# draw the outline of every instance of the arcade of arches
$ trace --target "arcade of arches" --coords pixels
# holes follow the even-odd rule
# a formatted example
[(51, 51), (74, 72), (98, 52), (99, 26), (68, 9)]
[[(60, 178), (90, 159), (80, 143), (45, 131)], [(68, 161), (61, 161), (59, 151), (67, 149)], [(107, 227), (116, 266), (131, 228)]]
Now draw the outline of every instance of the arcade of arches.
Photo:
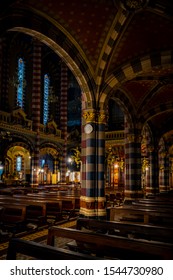
[[(41, 185), (71, 184), (81, 186), (80, 214), (89, 217), (99, 216), (103, 218), (106, 214), (106, 192), (119, 192), (123, 194), (125, 201), (161, 192), (166, 192), (173, 189), (173, 43), (173, 18), (171, 12), (171, 1), (140, 1), (139, 5), (130, 6), (131, 1), (98, 0), (88, 1), (67, 0), (55, 1), (39, 1), (27, 0), (23, 1), (1, 1), (0, 6), (0, 175), (1, 185), (28, 184), (35, 188)], [(18, 64), (20, 58), (24, 65), (22, 74)], [(47, 89), (44, 81), (44, 75), (50, 78)]]

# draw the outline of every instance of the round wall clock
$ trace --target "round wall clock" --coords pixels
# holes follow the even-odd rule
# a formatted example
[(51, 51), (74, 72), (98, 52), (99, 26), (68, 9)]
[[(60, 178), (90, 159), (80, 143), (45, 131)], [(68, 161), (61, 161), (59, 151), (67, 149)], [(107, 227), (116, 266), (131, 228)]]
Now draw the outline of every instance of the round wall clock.
[(84, 128), (84, 130), (86, 134), (90, 134), (93, 130), (93, 126), (90, 124), (86, 124)]

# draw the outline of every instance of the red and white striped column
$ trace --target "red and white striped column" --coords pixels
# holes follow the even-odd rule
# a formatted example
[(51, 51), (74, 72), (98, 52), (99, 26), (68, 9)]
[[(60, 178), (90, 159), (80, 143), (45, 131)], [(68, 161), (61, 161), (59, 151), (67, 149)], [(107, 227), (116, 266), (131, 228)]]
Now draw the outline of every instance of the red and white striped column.
[(34, 40), (33, 45), (33, 77), (32, 98), (32, 113), (33, 129), (36, 133), (35, 143), (35, 147), (33, 156), (32, 161), (32, 170), (31, 183), (32, 187), (36, 187), (38, 186), (38, 182), (39, 156), (39, 149), (40, 139), (39, 134), (40, 124), (40, 120), (41, 100), (41, 46), (40, 42)]
[(60, 165), (61, 179), (60, 179), (62, 183), (66, 183), (67, 162), (67, 102), (68, 96), (67, 98), (68, 86), (68, 69), (65, 63), (62, 62), (61, 65), (61, 93), (60, 112), (60, 125), (62, 134), (62, 138), (64, 141), (62, 155), (61, 161)]

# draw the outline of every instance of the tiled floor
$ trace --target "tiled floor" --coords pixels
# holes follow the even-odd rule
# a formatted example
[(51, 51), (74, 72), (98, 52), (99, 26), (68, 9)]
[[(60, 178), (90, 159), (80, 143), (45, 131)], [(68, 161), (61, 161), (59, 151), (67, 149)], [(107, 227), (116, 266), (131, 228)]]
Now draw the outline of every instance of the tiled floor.
[[(47, 239), (48, 229), (48, 228), (40, 230), (29, 234), (25, 234), (25, 235), (20, 237), (21, 239), (26, 240), (34, 241), (45, 244)], [(8, 241), (0, 244), (0, 260), (2, 260), (6, 259), (6, 254), (8, 247), (9, 242)], [(59, 225), (57, 226), (64, 227), (75, 227), (76, 223), (76, 220), (73, 220), (69, 221)], [(55, 241), (55, 245), (57, 244), (58, 246), (63, 247), (66, 242), (68, 242), (68, 240), (61, 238), (59, 238), (57, 242), (57, 240)], [(19, 259), (28, 259), (28, 258), (23, 256)]]

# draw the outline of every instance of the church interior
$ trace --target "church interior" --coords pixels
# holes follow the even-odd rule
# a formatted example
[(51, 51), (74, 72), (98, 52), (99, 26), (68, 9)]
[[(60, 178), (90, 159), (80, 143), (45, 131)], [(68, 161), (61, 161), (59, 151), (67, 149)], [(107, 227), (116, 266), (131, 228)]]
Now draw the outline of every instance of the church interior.
[(17, 255), (25, 254), (26, 258), (49, 259), (173, 259), (173, 35), (173, 4), (171, 0), (52, 0), (2, 0), (0, 4), (0, 253), (0, 258), (17, 259)]

